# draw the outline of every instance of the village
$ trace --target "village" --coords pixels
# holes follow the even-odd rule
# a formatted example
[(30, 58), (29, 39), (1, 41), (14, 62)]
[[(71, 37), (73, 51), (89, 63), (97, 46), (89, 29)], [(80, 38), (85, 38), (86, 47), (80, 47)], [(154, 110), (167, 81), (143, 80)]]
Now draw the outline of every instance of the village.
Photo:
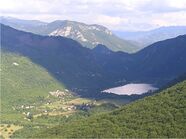
[(41, 99), (40, 102), (38, 102), (39, 105), (36, 104), (38, 103), (34, 103), (31, 105), (22, 104), (21, 106), (16, 106), (12, 107), (12, 109), (20, 112), (24, 115), (24, 119), (30, 121), (35, 120), (33, 119), (43, 115), (53, 116), (62, 115), (67, 117), (72, 114), (79, 111), (87, 111), (93, 107), (100, 104), (95, 101), (88, 99), (82, 98), (75, 96), (74, 96), (69, 92), (70, 91), (66, 89), (63, 91), (58, 90), (49, 92), (47, 97), (45, 99)]

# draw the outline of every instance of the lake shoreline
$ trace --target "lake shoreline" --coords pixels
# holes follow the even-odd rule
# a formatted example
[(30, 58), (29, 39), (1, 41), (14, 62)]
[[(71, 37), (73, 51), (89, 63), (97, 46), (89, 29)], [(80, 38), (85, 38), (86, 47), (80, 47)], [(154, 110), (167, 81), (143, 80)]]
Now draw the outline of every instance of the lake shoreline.
[(141, 95), (149, 92), (153, 92), (157, 90), (158, 90), (158, 88), (153, 86), (154, 85), (143, 83), (131, 83), (121, 86), (116, 87), (107, 89), (102, 91), (102, 93), (111, 93), (119, 95)]

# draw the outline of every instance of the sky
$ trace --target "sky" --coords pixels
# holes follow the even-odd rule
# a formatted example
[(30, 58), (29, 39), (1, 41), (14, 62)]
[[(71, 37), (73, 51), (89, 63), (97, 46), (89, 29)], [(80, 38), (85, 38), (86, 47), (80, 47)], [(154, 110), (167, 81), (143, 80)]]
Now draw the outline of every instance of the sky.
[(19, 18), (21, 19), (38, 20), (49, 22), (56, 20), (70, 20), (83, 22), (89, 24), (99, 24), (105, 26), (114, 31), (131, 31), (148, 30), (159, 27), (164, 26), (169, 26), (186, 25), (186, 0), (0, 0), (0, 16), (7, 16)]

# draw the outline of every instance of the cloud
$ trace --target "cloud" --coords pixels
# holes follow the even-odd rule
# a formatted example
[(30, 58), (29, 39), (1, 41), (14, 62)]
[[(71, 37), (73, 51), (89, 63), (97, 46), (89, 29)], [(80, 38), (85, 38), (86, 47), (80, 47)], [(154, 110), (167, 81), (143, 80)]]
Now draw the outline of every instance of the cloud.
[(31, 0), (0, 0), (1, 4), (0, 9), (1, 16), (11, 16), (19, 18), (28, 19), (34, 19), (41, 20), (49, 22), (55, 20), (74, 20), (91, 24), (100, 24), (105, 26), (113, 30), (146, 30), (157, 27), (161, 26), (178, 25), (186, 25), (185, 17), (186, 13), (186, 0), (91, 0)]
[(180, 0), (177, 1), (173, 0), (150, 0), (148, 1), (147, 1), (140, 6), (139, 5), (138, 10), (145, 11), (143, 12), (159, 13), (166, 13), (173, 12), (186, 11), (186, 1)]

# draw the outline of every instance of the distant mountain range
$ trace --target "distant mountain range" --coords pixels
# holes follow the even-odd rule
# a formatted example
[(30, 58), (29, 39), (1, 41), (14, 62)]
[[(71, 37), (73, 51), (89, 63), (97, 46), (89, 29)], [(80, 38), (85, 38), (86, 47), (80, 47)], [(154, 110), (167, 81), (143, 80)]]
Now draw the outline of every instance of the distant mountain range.
[(86, 47), (91, 49), (96, 47), (96, 45), (101, 44), (105, 45), (110, 49), (114, 51), (122, 51), (131, 53), (136, 51), (140, 49), (138, 47), (129, 41), (120, 38), (113, 34), (110, 30), (103, 26), (94, 24), (95, 25), (89, 25), (82, 23), (73, 21), (63, 20), (59, 20), (49, 23), (39, 21), (35, 20), (23, 20), (14, 18), (2, 17), (1, 18), (1, 23), (12, 27), (16, 29), (21, 30), (28, 32), (30, 32), (41, 35), (57, 36), (61, 36), (73, 39), (77, 41), (82, 44), (82, 46)]
[(161, 27), (153, 30), (147, 31), (130, 32), (115, 31), (114, 33), (118, 35), (118, 36), (127, 40), (129, 40), (135, 44), (142, 48), (154, 43), (158, 41), (162, 41), (163, 40), (172, 38), (177, 37), (177, 36), (186, 34), (186, 26), (170, 26), (166, 27)]
[(25, 20), (9, 17), (1, 17), (1, 19), (0, 23), (10, 26), (16, 29), (21, 30), (28, 32), (33, 32), (31, 33), (47, 36), (45, 35), (54, 36), (61, 36), (73, 39), (77, 41), (83, 46), (89, 48), (94, 48), (99, 44), (105, 45), (107, 47), (111, 50), (114, 51), (121, 51), (131, 53), (138, 51), (143, 48), (156, 42), (186, 34), (186, 26), (174, 26), (162, 27), (148, 31), (127, 32), (123, 31), (115, 31), (113, 32), (103, 26), (94, 24), (92, 25), (88, 25), (84, 23), (74, 21), (62, 20), (57, 20), (50, 23), (43, 22), (36, 20)]
[(181, 36), (156, 43), (134, 54), (130, 54), (122, 52), (113, 52), (103, 45), (99, 45), (92, 50), (81, 46), (79, 43), (71, 39), (58, 36), (42, 36), (17, 30), (1, 24), (1, 46), (2, 52), (9, 52), (19, 54), (30, 59), (34, 63), (43, 67), (55, 78), (62, 83), (69, 89), (81, 95), (96, 97), (104, 89), (125, 84), (129, 82), (141, 82), (150, 83), (160, 87), (164, 85), (176, 77), (185, 73), (186, 69), (186, 35)]

